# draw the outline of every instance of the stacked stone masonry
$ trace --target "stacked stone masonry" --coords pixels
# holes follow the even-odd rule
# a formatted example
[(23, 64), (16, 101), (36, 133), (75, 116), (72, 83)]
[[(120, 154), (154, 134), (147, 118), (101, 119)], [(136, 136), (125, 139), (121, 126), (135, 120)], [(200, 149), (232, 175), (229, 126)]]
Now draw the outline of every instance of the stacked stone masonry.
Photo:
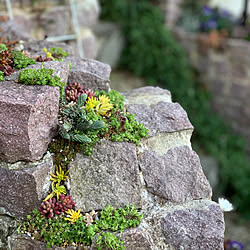
[[(224, 221), (223, 214), (218, 204), (211, 200), (212, 190), (202, 170), (198, 156), (192, 149), (190, 141), (193, 128), (184, 109), (177, 103), (172, 103), (170, 92), (157, 87), (145, 87), (125, 93), (127, 109), (130, 113), (134, 113), (137, 120), (145, 125), (149, 130), (149, 139), (143, 139), (138, 147), (134, 144), (125, 142), (113, 142), (102, 140), (100, 144), (96, 145), (91, 156), (77, 154), (75, 159), (69, 164), (69, 175), (68, 192), (76, 203), (76, 208), (86, 212), (103, 209), (109, 204), (117, 208), (129, 204), (135, 204), (145, 216), (139, 227), (127, 230), (120, 234), (125, 243), (125, 250), (151, 249), (155, 250), (166, 249), (223, 249), (224, 233)], [(16, 223), (15, 218), (22, 218), (36, 208), (49, 191), (49, 173), (54, 171), (52, 156), (42, 150), (40, 157), (35, 159), (28, 156), (24, 159), (13, 157), (19, 153), (14, 152), (11, 156), (1, 154), (0, 171), (1, 180), (0, 189), (0, 233), (0, 249), (22, 250), (35, 249), (45, 249), (45, 244), (34, 240), (25, 235), (16, 235), (15, 230)], [(68, 83), (75, 80), (85, 84), (90, 88), (109, 90), (109, 83), (110, 67), (97, 61), (69, 57), (66, 62), (71, 61), (72, 65), (72, 71), (63, 70)], [(15, 101), (26, 99), (25, 103), (29, 103), (29, 98), (24, 95), (25, 89), (19, 91), (20, 96), (12, 94), (18, 84), (11, 80), (0, 83), (0, 88), (8, 84), (9, 88), (4, 88), (4, 96), (0, 99), (13, 104), (8, 107), (14, 113), (19, 111), (15, 107)], [(1, 135), (0, 144), (13, 149), (13, 144), (4, 142), (9, 130), (0, 130)], [(30, 156), (34, 153), (29, 141), (22, 142), (25, 149), (29, 148)], [(14, 143), (18, 144), (23, 135), (17, 133)], [(18, 126), (19, 115), (12, 116)], [(32, 86), (31, 93), (36, 93), (36, 86)], [(46, 109), (47, 115), (53, 113), (50, 109)], [(47, 87), (43, 85), (41, 92), (46, 91)], [(46, 140), (50, 141), (50, 135), (46, 134)], [(50, 102), (50, 97), (43, 102)], [(94, 242), (90, 249), (95, 249)], [(70, 247), (66, 249), (76, 249), (76, 247)], [(34, 128), (39, 129), (38, 123)], [(2, 124), (5, 117), (1, 117)], [(32, 107), (32, 103), (27, 105)]]

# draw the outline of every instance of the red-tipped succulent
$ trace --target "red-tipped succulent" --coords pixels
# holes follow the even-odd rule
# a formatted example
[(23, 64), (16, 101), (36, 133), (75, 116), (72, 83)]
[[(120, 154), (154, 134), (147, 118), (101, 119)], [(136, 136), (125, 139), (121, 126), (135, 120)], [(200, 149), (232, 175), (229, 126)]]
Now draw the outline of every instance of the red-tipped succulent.
[(75, 82), (73, 84), (69, 84), (69, 85), (66, 89), (66, 100), (69, 102), (77, 102), (79, 96), (83, 94), (84, 92), (84, 87), (81, 85)]
[(71, 196), (70, 195), (66, 196), (64, 194), (60, 194), (62, 195), (59, 195), (59, 199), (57, 202), (56, 198), (53, 198), (43, 202), (38, 210), (39, 210), (42, 215), (46, 216), (47, 219), (51, 218), (55, 215), (59, 215), (63, 212), (67, 211), (70, 209), (72, 209), (75, 204), (73, 201)]
[(89, 89), (88, 90), (84, 90), (84, 93), (88, 95), (86, 96), (90, 97), (88, 98), (95, 97), (96, 93), (93, 91)]

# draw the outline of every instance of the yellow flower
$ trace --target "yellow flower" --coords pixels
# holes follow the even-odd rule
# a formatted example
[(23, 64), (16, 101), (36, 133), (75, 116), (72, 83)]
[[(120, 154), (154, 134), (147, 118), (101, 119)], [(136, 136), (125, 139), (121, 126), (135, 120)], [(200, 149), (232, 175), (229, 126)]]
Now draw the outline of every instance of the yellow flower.
[(68, 171), (64, 172), (66, 171), (62, 170), (61, 166), (60, 166), (57, 168), (56, 175), (51, 173), (49, 174), (53, 177), (51, 178), (50, 179), (50, 180), (56, 183), (58, 182), (59, 185), (61, 181), (65, 181), (67, 178)]
[(77, 211), (72, 210), (74, 209), (69, 209), (68, 211), (64, 211), (68, 214), (68, 218), (65, 218), (65, 220), (72, 221), (70, 222), (75, 223), (82, 215), (80, 213), (80, 209)]
[(99, 103), (100, 105), (100, 101), (96, 99), (98, 98), (94, 97), (91, 97), (90, 99), (90, 96), (86, 102), (86, 106), (85, 104), (86, 110), (88, 112), (92, 111), (91, 110), (91, 109), (95, 109), (95, 108)]
[(43, 50), (46, 54), (47, 59), (48, 58), (52, 58), (53, 60), (53, 57), (50, 51), (49, 53), (45, 47)]
[(104, 95), (100, 95), (102, 96), (99, 96), (99, 99), (102, 104), (109, 104), (110, 100), (109, 98)]

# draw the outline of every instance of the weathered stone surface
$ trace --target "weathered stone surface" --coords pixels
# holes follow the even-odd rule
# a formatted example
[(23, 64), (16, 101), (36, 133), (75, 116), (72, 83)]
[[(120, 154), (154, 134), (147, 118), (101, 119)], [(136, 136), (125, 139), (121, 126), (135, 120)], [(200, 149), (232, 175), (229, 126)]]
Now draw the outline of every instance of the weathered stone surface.
[[(61, 82), (63, 82), (67, 83), (69, 75), (69, 64), (65, 62), (53, 61), (43, 62), (44, 68), (51, 69), (55, 70), (54, 71), (53, 75), (57, 75), (61, 80)], [(9, 76), (5, 77), (5, 80), (8, 81), (18, 81), (19, 74), (22, 70), (23, 69), (19, 70)], [(30, 65), (24, 69), (41, 69), (42, 67), (42, 63), (35, 63), (37, 64)]]
[(57, 119), (59, 104), (59, 88), (47, 86), (29, 86), (6, 81), (0, 83), (0, 159), (9, 162), (14, 162), (22, 160), (29, 161), (34, 161), (40, 159), (47, 150), (48, 145), (57, 130), (58, 119)]
[(119, 26), (113, 23), (107, 22), (100, 22), (94, 27), (94, 32), (97, 38), (98, 50), (97, 59), (102, 62), (109, 64), (112, 68), (112, 69), (117, 68), (117, 67), (119, 63), (122, 51), (124, 47), (125, 41), (124, 37), (121, 31)]
[[(47, 249), (46, 247), (46, 243), (32, 239), (32, 238), (26, 235), (20, 235), (14, 234), (9, 237), (8, 238), (8, 250), (43, 250)], [(76, 247), (70, 246), (65, 248), (59, 247), (55, 247), (49, 249), (56, 250), (81, 250), (84, 248), (78, 247), (80, 248)]]
[(30, 35), (25, 28), (25, 27), (20, 24), (14, 20), (9, 20), (9, 21), (2, 23), (0, 27), (1, 27), (0, 36), (8, 38), (11, 40), (27, 40), (31, 39), (31, 37)]
[(81, 154), (77, 154), (76, 159), (69, 164), (69, 172), (71, 187), (70, 194), (76, 203), (76, 209), (81, 208), (83, 211), (98, 210), (104, 209), (109, 204), (116, 208), (123, 207), (127, 204), (134, 204), (139, 208), (141, 203), (140, 191), (141, 185), (140, 185), (138, 173), (139, 173), (138, 164), (136, 153), (136, 145), (129, 143), (116, 143), (103, 140), (100, 145), (95, 146), (92, 156), (88, 157)]
[(100, 11), (100, 7), (98, 1), (96, 0), (84, 0), (86, 1), (79, 0), (75, 0), (76, 4), (77, 16), (78, 22), (81, 27), (92, 27), (97, 23)]
[(136, 104), (143, 104), (148, 106), (157, 104), (160, 102), (172, 102), (171, 99), (171, 94), (167, 89), (163, 89), (158, 87), (147, 86), (147, 87), (138, 88), (128, 92), (123, 93), (126, 99), (126, 103), (129, 105)]
[(143, 123), (146, 128), (149, 129), (149, 137), (153, 136), (159, 132), (168, 132), (166, 133), (176, 132), (189, 129), (194, 129), (188, 118), (187, 114), (183, 108), (177, 103), (171, 103), (161, 102), (157, 104), (149, 106), (143, 105), (128, 105), (128, 112), (135, 114), (136, 120), (141, 123)]
[(17, 224), (15, 220), (9, 216), (1, 215), (1, 211), (0, 214), (0, 249), (2, 250), (7, 249), (7, 240), (8, 236), (10, 236), (14, 231), (16, 227), (16, 223)]
[(0, 201), (0, 207), (4, 208), (6, 213), (19, 217), (23, 217), (39, 206), (42, 201), (48, 193), (50, 185), (50, 177), (49, 173), (54, 173), (53, 161), (51, 156), (48, 152), (42, 160), (32, 163), (18, 162), (14, 164), (9, 164), (4, 162), (0, 162), (0, 174), (1, 178), (0, 187), (0, 196), (2, 197)]
[(126, 250), (145, 250), (145, 249), (149, 250), (154, 249), (154, 247), (152, 241), (150, 237), (143, 229), (139, 228), (131, 228), (117, 235), (119, 238), (119, 235), (124, 242), (124, 245)]
[(108, 91), (110, 89), (109, 82), (109, 78), (111, 70), (110, 66), (94, 60), (89, 59), (71, 58), (66, 58), (65, 62), (70, 62), (73, 64), (72, 65), (68, 81), (69, 84), (76, 82), (83, 84), (85, 88), (89, 88)]
[(70, 30), (71, 19), (70, 12), (68, 6), (64, 6), (62, 5), (60, 6), (55, 6), (46, 10), (41, 16), (42, 25), (45, 33), (48, 37), (53, 36), (60, 36), (68, 34)]
[(161, 224), (163, 233), (165, 237), (166, 242), (171, 245), (175, 247), (175, 249), (189, 249), (193, 250), (202, 249), (212, 250), (217, 249), (224, 249), (223, 242), (224, 244), (224, 228), (225, 230), (223, 214), (218, 204), (214, 203), (201, 206), (202, 207), (197, 208), (191, 208), (176, 210), (169, 213), (163, 218)]
[(143, 176), (145, 180), (148, 191), (160, 197), (170, 201), (183, 203), (184, 201), (206, 198), (211, 198), (212, 194), (211, 188), (202, 170), (198, 155), (188, 147), (185, 146), (172, 149), (162, 156), (157, 156), (154, 152), (146, 151), (142, 154), (139, 160), (139, 164), (142, 171)]
[(201, 249), (223, 249), (224, 233), (225, 226), (224, 222), (223, 213), (218, 204), (209, 200), (202, 200), (192, 201), (179, 205), (168, 203), (163, 206), (156, 205), (150, 210), (145, 213), (145, 221), (140, 225), (150, 236), (153, 242), (155, 249), (173, 250), (180, 249), (194, 249), (192, 250)]
[(45, 55), (45, 53), (43, 51), (44, 48), (50, 49), (53, 47), (58, 47), (63, 49), (63, 50), (68, 52), (69, 56), (74, 56), (72, 47), (64, 43), (52, 42), (50, 42), (45, 40), (41, 40), (39, 41), (33, 41), (25, 42), (24, 45), (24, 49), (28, 51), (31, 55)]

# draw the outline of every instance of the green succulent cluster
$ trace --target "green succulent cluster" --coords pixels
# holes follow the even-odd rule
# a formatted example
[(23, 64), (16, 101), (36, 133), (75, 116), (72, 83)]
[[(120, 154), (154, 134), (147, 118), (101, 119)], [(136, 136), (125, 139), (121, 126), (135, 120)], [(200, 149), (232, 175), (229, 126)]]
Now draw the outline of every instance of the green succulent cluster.
[(102, 234), (97, 237), (96, 246), (97, 246), (97, 250), (107, 249), (120, 250), (124, 250), (125, 248), (123, 244), (124, 243), (120, 238), (116, 237), (114, 233), (107, 232), (103, 232)]
[(65, 83), (60, 81), (60, 79), (58, 76), (54, 75), (51, 75), (55, 72), (54, 71), (53, 69), (45, 69), (43, 65), (41, 69), (25, 69), (20, 72), (19, 77), (19, 82), (28, 85), (47, 85), (55, 87), (59, 87), (61, 92), (61, 96), (62, 94), (63, 96)]
[(63, 215), (58, 216), (51, 219), (47, 219), (36, 209), (34, 210), (32, 215), (28, 215), (26, 221), (19, 225), (18, 230), (18, 234), (30, 232), (35, 239), (45, 241), (48, 249), (56, 245), (61, 246), (69, 245), (75, 243), (78, 245), (90, 246), (94, 237), (97, 233), (103, 232), (97, 239), (96, 244), (99, 250), (101, 246), (112, 247), (110, 246), (117, 247), (115, 249), (124, 249), (120, 240), (115, 235), (104, 231), (109, 230), (117, 232), (121, 232), (125, 229), (138, 226), (144, 216), (138, 213), (134, 206), (127, 206), (124, 208), (116, 209), (108, 205), (100, 214), (99, 220), (94, 221), (91, 225), (87, 225), (83, 215), (74, 223), (69, 223)]
[(34, 59), (30, 58), (25, 55), (20, 51), (14, 51), (12, 52), (13, 54), (13, 59), (14, 67), (18, 69), (26, 68), (29, 65), (36, 64), (36, 61)]
[(1, 70), (0, 72), (0, 81), (3, 81), (4, 79), (4, 74)]
[(63, 50), (62, 48), (58, 47), (52, 47), (49, 51), (52, 55), (54, 58), (63, 58), (68, 56), (68, 52)]
[(87, 136), (87, 131), (97, 131), (103, 128), (104, 128), (105, 124), (103, 121), (99, 120), (92, 120), (87, 118), (87, 114), (84, 108), (84, 105), (87, 98), (87, 94), (83, 94), (78, 97), (78, 100), (76, 104), (72, 106), (65, 106), (61, 108), (60, 117), (61, 121), (60, 122), (59, 130), (59, 134), (65, 139), (78, 142), (81, 143), (88, 143), (92, 142), (91, 138)]

